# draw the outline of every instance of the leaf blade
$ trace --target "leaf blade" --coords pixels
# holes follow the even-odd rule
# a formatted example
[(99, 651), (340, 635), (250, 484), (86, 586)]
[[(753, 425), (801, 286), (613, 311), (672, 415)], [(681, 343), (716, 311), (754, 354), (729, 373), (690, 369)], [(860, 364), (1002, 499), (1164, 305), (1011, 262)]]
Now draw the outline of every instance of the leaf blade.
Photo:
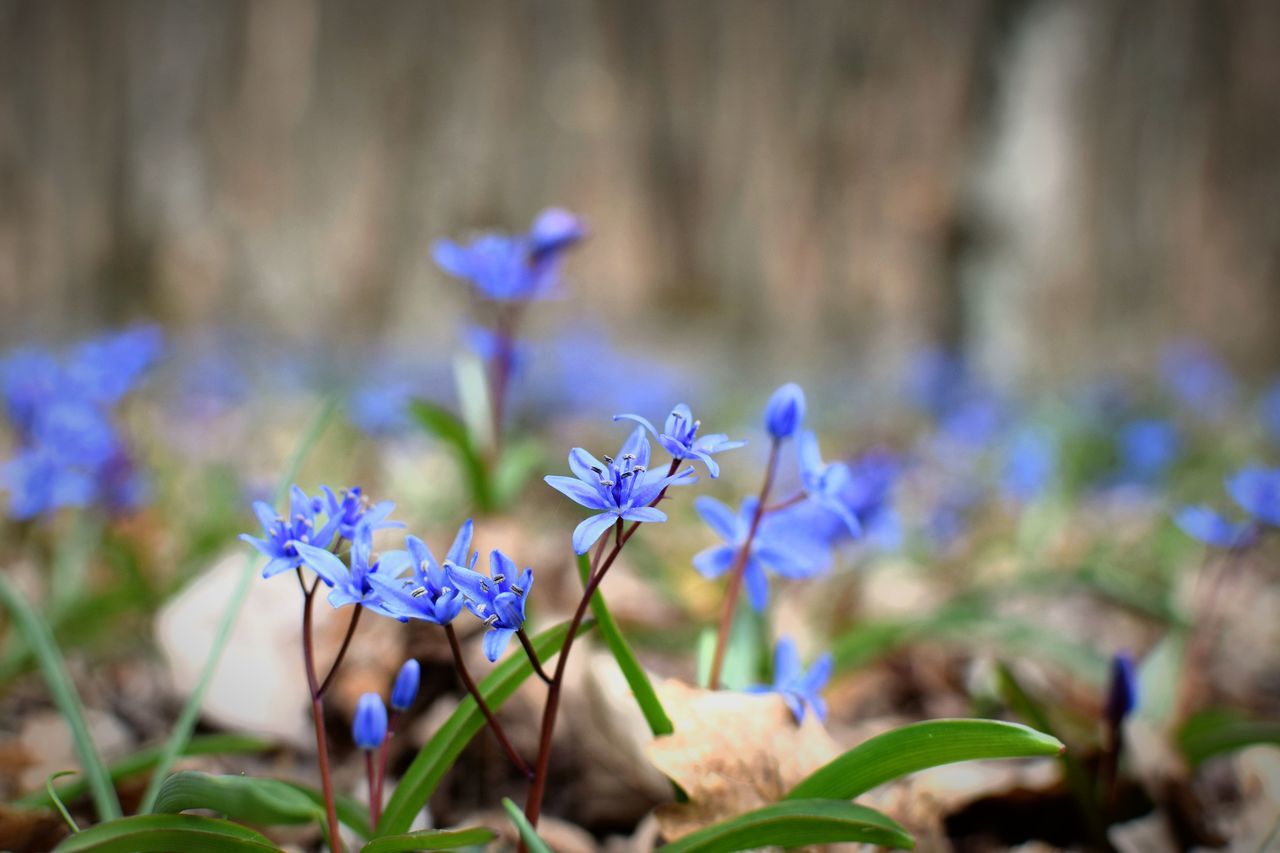
[(141, 815), (118, 819), (96, 825), (67, 838), (55, 849), (55, 853), (161, 853), (178, 850), (188, 853), (279, 853), (280, 848), (256, 831), (229, 821), (201, 816), (180, 814), (176, 815)]
[(553, 853), (549, 845), (537, 834), (536, 830), (531, 824), (522, 810), (509, 798), (503, 798), (502, 804), (515, 825), (524, 844), (531, 853)]
[(813, 844), (844, 842), (858, 842), (899, 849), (913, 849), (915, 840), (896, 821), (870, 808), (842, 801), (822, 799), (798, 799), (779, 802), (697, 831), (658, 849), (664, 853), (728, 853), (772, 845), (791, 847)]
[(362, 848), (361, 853), (406, 853), (410, 851), (448, 849), (484, 844), (496, 837), (496, 833), (484, 827), (472, 827), (458, 830), (427, 830), (379, 838), (369, 842)]
[(271, 779), (232, 775), (211, 775), (188, 770), (170, 775), (161, 786), (153, 807), (156, 814), (176, 814), (188, 809), (208, 809), (239, 821), (266, 826), (299, 824), (322, 820), (324, 811), (302, 793), (287, 783)]

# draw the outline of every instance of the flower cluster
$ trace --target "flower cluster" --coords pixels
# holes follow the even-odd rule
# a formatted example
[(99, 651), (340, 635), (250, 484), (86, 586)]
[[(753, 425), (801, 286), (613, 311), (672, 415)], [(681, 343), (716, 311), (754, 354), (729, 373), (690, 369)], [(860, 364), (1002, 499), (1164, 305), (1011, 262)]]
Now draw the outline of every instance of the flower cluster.
[(1188, 535), (1214, 547), (1238, 549), (1252, 545), (1260, 535), (1263, 525), (1280, 528), (1280, 469), (1271, 469), (1254, 466), (1246, 468), (1227, 478), (1225, 484), (1228, 495), (1250, 516), (1245, 521), (1233, 522), (1206, 505), (1185, 506), (1174, 514), (1174, 521)]
[(448, 626), (466, 607), (490, 628), (483, 644), (488, 658), (494, 662), (525, 622), (525, 603), (533, 581), (530, 568), (518, 573), (511, 559), (497, 549), (491, 553), (492, 574), (487, 576), (474, 570), (479, 554), (472, 551), (473, 524), (469, 519), (461, 525), (443, 563), (437, 560), (425, 542), (416, 536), (406, 535), (405, 548), (374, 555), (372, 538), (375, 530), (405, 526), (388, 518), (395, 505), (390, 502), (371, 503), (358, 487), (337, 494), (326, 486), (314, 497), (295, 486), (290, 491), (289, 516), (278, 515), (263, 501), (253, 504), (265, 536), (240, 536), (269, 559), (262, 574), (268, 578), (286, 570), (308, 568), (329, 588), (328, 601), (335, 608), (355, 604), (380, 615), (406, 622), (413, 620)]
[(163, 345), (160, 331), (150, 326), (88, 339), (61, 356), (47, 349), (27, 348), (13, 352), (0, 363), (0, 394), (18, 446), (13, 456), (0, 467), (0, 485), (9, 492), (9, 516), (20, 520), (51, 514), (62, 507), (97, 505), (116, 512), (136, 508), (144, 498), (144, 485), (127, 446), (113, 423), (114, 408), (140, 381), (159, 356)]

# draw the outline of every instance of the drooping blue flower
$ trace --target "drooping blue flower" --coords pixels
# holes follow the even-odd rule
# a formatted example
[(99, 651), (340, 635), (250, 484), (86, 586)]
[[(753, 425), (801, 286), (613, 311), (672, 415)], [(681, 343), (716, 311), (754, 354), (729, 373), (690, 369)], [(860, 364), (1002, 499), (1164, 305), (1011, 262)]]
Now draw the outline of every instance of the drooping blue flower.
[(309, 497), (295, 484), (289, 491), (289, 510), (287, 516), (279, 514), (267, 503), (260, 501), (253, 502), (253, 509), (266, 536), (258, 538), (242, 533), (239, 538), (253, 546), (269, 560), (262, 572), (264, 579), (300, 567), (305, 561), (294, 543), (317, 544), (324, 549), (330, 547), (338, 526), (338, 519), (331, 519), (317, 529), (317, 511), (323, 504)]
[(1136, 707), (1138, 699), (1138, 686), (1134, 662), (1127, 652), (1122, 651), (1113, 656), (1109, 675), (1107, 695), (1104, 710), (1106, 720), (1113, 729), (1118, 727)]
[(804, 393), (797, 383), (786, 383), (774, 391), (766, 405), (765, 418), (766, 428), (775, 440), (781, 440), (792, 436), (803, 422), (806, 405)]
[(1259, 467), (1250, 467), (1242, 470), (1227, 479), (1226, 488), (1230, 496), (1244, 509), (1257, 520), (1273, 526), (1280, 526), (1280, 469), (1270, 469)]
[(548, 209), (539, 214), (528, 233), (519, 235), (483, 234), (466, 246), (447, 240), (437, 241), (433, 247), (433, 257), (438, 265), (451, 275), (470, 281), (482, 296), (497, 301), (521, 301), (545, 297), (557, 286), (563, 253), (585, 237), (586, 231), (580, 220), (562, 209)]
[(1206, 544), (1221, 548), (1233, 548), (1247, 546), (1256, 536), (1256, 527), (1248, 522), (1234, 523), (1228, 520), (1207, 506), (1196, 505), (1183, 507), (1174, 514), (1173, 519), (1179, 528), (1188, 535)]
[(367, 692), (362, 695), (358, 702), (352, 725), (353, 741), (360, 750), (371, 751), (380, 749), (387, 735), (388, 719), (386, 707), (381, 697), (377, 693)]
[(759, 501), (753, 497), (746, 498), (736, 516), (725, 504), (708, 496), (699, 496), (694, 503), (695, 509), (725, 544), (710, 547), (695, 555), (693, 562), (695, 569), (705, 577), (715, 579), (732, 569), (744, 542), (751, 539), (743, 570), (743, 579), (751, 606), (758, 611), (763, 611), (768, 601), (768, 582), (766, 568), (785, 578), (803, 578), (812, 576), (822, 570), (823, 566), (805, 558), (805, 554), (786, 545), (782, 529), (773, 529), (762, 523), (752, 537), (751, 526)]
[(667, 518), (665, 513), (650, 505), (667, 486), (690, 483), (696, 479), (691, 468), (669, 476), (659, 471), (649, 471), (650, 447), (643, 427), (637, 427), (622, 446), (617, 459), (605, 455), (603, 463), (582, 448), (574, 448), (567, 457), (574, 477), (550, 475), (544, 478), (546, 483), (582, 506), (599, 511), (576, 526), (573, 536), (573, 547), (577, 554), (584, 554), (605, 531), (619, 521), (648, 522), (664, 522)]
[(415, 659), (410, 659), (405, 661), (398, 673), (392, 689), (390, 705), (394, 711), (402, 712), (406, 711), (413, 705), (418, 693), (421, 675), (420, 663)]
[(454, 565), (448, 566), (448, 574), (466, 596), (467, 606), (489, 629), (483, 640), (484, 651), (490, 662), (495, 661), (504, 652), (512, 637), (524, 624), (526, 602), (533, 583), (532, 569), (518, 570), (514, 561), (497, 549), (491, 552), (489, 575)]
[(351, 540), (360, 526), (366, 526), (372, 531), (383, 529), (405, 527), (402, 522), (387, 520), (387, 516), (393, 511), (395, 504), (390, 501), (383, 501), (372, 505), (360, 487), (345, 488), (339, 498), (328, 486), (321, 486), (325, 501), (325, 509), (330, 519), (337, 521), (337, 532), (343, 539)]
[(729, 440), (727, 434), (712, 434), (698, 437), (701, 421), (694, 419), (690, 408), (682, 403), (674, 407), (665, 422), (663, 431), (659, 433), (648, 419), (638, 414), (622, 414), (613, 416), (615, 421), (622, 419), (634, 421), (648, 430), (675, 460), (700, 460), (705, 464), (711, 477), (718, 478), (719, 466), (711, 455), (744, 446), (746, 442)]
[(772, 685), (757, 685), (747, 688), (750, 693), (777, 693), (782, 697), (798, 723), (803, 722), (808, 707), (820, 721), (825, 723), (827, 716), (827, 707), (821, 693), (831, 675), (833, 664), (832, 656), (828, 653), (821, 655), (806, 672), (803, 667), (794, 642), (785, 636), (778, 640), (775, 649)]
[(291, 543), (301, 557), (305, 565), (317, 574), (331, 589), (327, 598), (332, 607), (338, 608), (351, 604), (359, 604), (382, 615), (399, 618), (399, 614), (383, 600), (380, 588), (374, 584), (374, 578), (395, 578), (409, 565), (408, 553), (402, 551), (390, 551), (380, 560), (373, 560), (372, 543), (372, 531), (363, 525), (354, 533), (348, 557), (349, 565), (332, 552), (298, 541)]
[(822, 460), (817, 437), (812, 431), (804, 430), (797, 435), (797, 450), (802, 485), (807, 496), (840, 519), (848, 530), (849, 534), (856, 537), (861, 535), (862, 527), (854, 511), (846, 502), (846, 497), (851, 485), (852, 475), (848, 466), (841, 462), (827, 464)]
[(471, 551), (474, 524), (468, 519), (460, 527), (442, 565), (438, 563), (425, 542), (414, 536), (406, 537), (407, 552), (386, 552), (382, 559), (411, 566), (411, 575), (404, 578), (382, 573), (373, 575), (370, 580), (379, 593), (386, 610), (401, 621), (413, 619), (442, 625), (449, 624), (458, 615), (465, 603), (463, 592), (448, 571), (454, 566), (472, 569), (479, 555)]
[(1008, 500), (1023, 502), (1031, 501), (1043, 493), (1053, 481), (1057, 468), (1057, 446), (1042, 430), (1024, 429), (1016, 433), (1010, 441), (1001, 477), (1001, 491)]

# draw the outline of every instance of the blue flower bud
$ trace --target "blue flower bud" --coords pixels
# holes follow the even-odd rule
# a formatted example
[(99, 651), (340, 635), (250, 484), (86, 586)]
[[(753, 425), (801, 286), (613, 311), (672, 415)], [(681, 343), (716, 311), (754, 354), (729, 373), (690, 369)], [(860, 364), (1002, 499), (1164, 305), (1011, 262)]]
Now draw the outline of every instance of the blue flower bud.
[(418, 693), (420, 681), (420, 666), (417, 660), (411, 658), (403, 664), (395, 680), (392, 691), (390, 705), (393, 710), (402, 712), (408, 710), (412, 705)]
[(1112, 727), (1118, 727), (1136, 706), (1138, 689), (1134, 663), (1126, 651), (1115, 654), (1112, 660), (1105, 710), (1107, 721)]
[(369, 692), (362, 695), (357, 706), (352, 726), (353, 739), (357, 747), (363, 750), (375, 750), (381, 747), (387, 733), (387, 710), (379, 694)]
[(802, 423), (805, 411), (805, 399), (803, 390), (795, 383), (787, 383), (776, 390), (770, 398), (766, 407), (765, 420), (768, 431), (776, 439), (784, 439), (792, 436)]

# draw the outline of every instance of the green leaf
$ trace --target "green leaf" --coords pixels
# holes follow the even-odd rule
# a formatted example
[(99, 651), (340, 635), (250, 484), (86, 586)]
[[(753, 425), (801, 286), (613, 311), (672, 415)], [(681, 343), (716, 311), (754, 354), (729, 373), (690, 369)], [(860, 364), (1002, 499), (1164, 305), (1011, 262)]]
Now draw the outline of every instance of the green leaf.
[[(233, 628), (255, 578), (260, 560), (255, 551), (247, 555), (241, 575), (220, 619), (212, 647), (196, 684), (157, 759), (154, 773), (144, 793), (138, 809), (138, 814), (147, 814), (152, 810), (161, 784), (184, 749), (194, 730), (206, 691), (217, 669)], [(303, 461), (322, 435), (336, 409), (336, 398), (332, 396), (326, 398), (292, 452), (273, 493), (273, 504), (278, 505), (294, 480)]]
[(438, 830), (430, 829), (399, 835), (382, 837), (371, 841), (363, 847), (361, 853), (407, 853), (411, 851), (450, 849), (486, 844), (497, 836), (493, 831), (482, 827), (474, 827), (457, 830)]
[(182, 814), (178, 815), (143, 815), (113, 820), (93, 826), (67, 838), (55, 849), (55, 853), (169, 853), (176, 850), (185, 853), (279, 853), (280, 849), (261, 834), (249, 828), (221, 819)]
[(450, 411), (432, 402), (419, 400), (410, 403), (410, 412), (424, 429), (452, 449), (458, 458), (477, 509), (484, 511), (493, 508), (493, 500), (488, 471), (484, 459), (472, 439), (466, 425)]
[[(763, 617), (748, 606), (740, 606), (735, 609), (720, 675), (720, 688), (731, 690), (739, 690), (761, 681), (761, 666), (765, 659), (766, 642)], [(708, 626), (699, 634), (697, 650), (697, 675), (699, 686), (708, 686), (718, 632), (716, 628)]]
[(510, 798), (503, 798), (503, 805), (515, 825), (524, 844), (531, 853), (553, 853), (552, 849), (537, 833), (535, 829), (530, 823), (522, 810)]
[(508, 506), (517, 498), (520, 492), (534, 474), (545, 467), (545, 455), (542, 447), (537, 441), (526, 440), (504, 446), (492, 478), (494, 498), (498, 506)]
[[(334, 792), (335, 808), (339, 821), (362, 838), (368, 839), (373, 833), (369, 820), (367, 807), (350, 796)], [(323, 812), (324, 804), (323, 793), (318, 789), (294, 782), (284, 782), (306, 797)]]
[(991, 720), (969, 719), (947, 719), (922, 722), (902, 727), (869, 739), (820, 768), (792, 789), (786, 799), (824, 798), (850, 800), (878, 786), (919, 770), (969, 760), (1059, 755), (1064, 747), (1057, 739), (1019, 724)]
[(1189, 763), (1194, 767), (1215, 756), (1234, 751), (1258, 744), (1280, 745), (1280, 721), (1249, 720), (1232, 711), (1212, 710), (1199, 713), (1187, 721), (1177, 734), (1178, 746)]
[(122, 813), (117, 795), (84, 719), (83, 707), (67, 670), (65, 661), (47, 625), (29, 603), (4, 577), (0, 575), (0, 601), (10, 612), (17, 628), (25, 637), (34, 651), (54, 703), (67, 723), (72, 735), (74, 745), (100, 818), (104, 821), (119, 817)]
[(61, 771), (50, 775), (46, 778), (45, 789), (60, 815), (68, 826), (72, 833), (78, 833), (80, 828), (67, 809), (64, 802), (57, 794), (53, 786), (53, 781), (58, 778), (69, 775), (75, 775), (75, 771)]
[(154, 808), (157, 814), (176, 814), (188, 809), (206, 809), (243, 822), (265, 826), (307, 823), (324, 820), (324, 811), (305, 795), (287, 783), (272, 779), (233, 775), (212, 775), (185, 770), (168, 777), (161, 787)]
[[(647, 674), (619, 629), (598, 588), (591, 601), (591, 608), (601, 634), (619, 666), (653, 734), (657, 736), (674, 733), (674, 726), (664, 710)], [(577, 557), (579, 573), (585, 584), (590, 568), (590, 561), (586, 554)]]
[(870, 808), (838, 800), (818, 799), (801, 799), (779, 802), (700, 830), (658, 849), (664, 853), (728, 853), (773, 845), (787, 847), (843, 842), (858, 842), (890, 848), (913, 849), (914, 841), (904, 828), (890, 818)]
[[(273, 743), (251, 736), (232, 734), (193, 736), (182, 751), (182, 756), (217, 755), (268, 751), (274, 747)], [(162, 751), (160, 747), (152, 747), (138, 752), (110, 765), (107, 770), (114, 783), (149, 770), (155, 766)], [(74, 800), (82, 795), (88, 787), (82, 778), (73, 782), (56, 787), (57, 796), (65, 800)], [(19, 799), (13, 804), (22, 807), (48, 807), (54, 804), (45, 791), (38, 791)]]
[[(375, 835), (380, 837), (405, 833), (415, 817), (467, 744), (485, 725), (484, 717), (472, 697), (467, 696), (421, 750), (400, 780), (378, 823)], [(477, 685), (490, 708), (496, 711), (532, 673), (531, 663), (524, 654), (511, 654)], [(559, 651), (564, 642), (568, 627), (567, 621), (545, 631), (532, 639), (532, 644), (540, 659), (544, 660)], [(579, 633), (585, 633), (594, 623), (584, 620)]]

